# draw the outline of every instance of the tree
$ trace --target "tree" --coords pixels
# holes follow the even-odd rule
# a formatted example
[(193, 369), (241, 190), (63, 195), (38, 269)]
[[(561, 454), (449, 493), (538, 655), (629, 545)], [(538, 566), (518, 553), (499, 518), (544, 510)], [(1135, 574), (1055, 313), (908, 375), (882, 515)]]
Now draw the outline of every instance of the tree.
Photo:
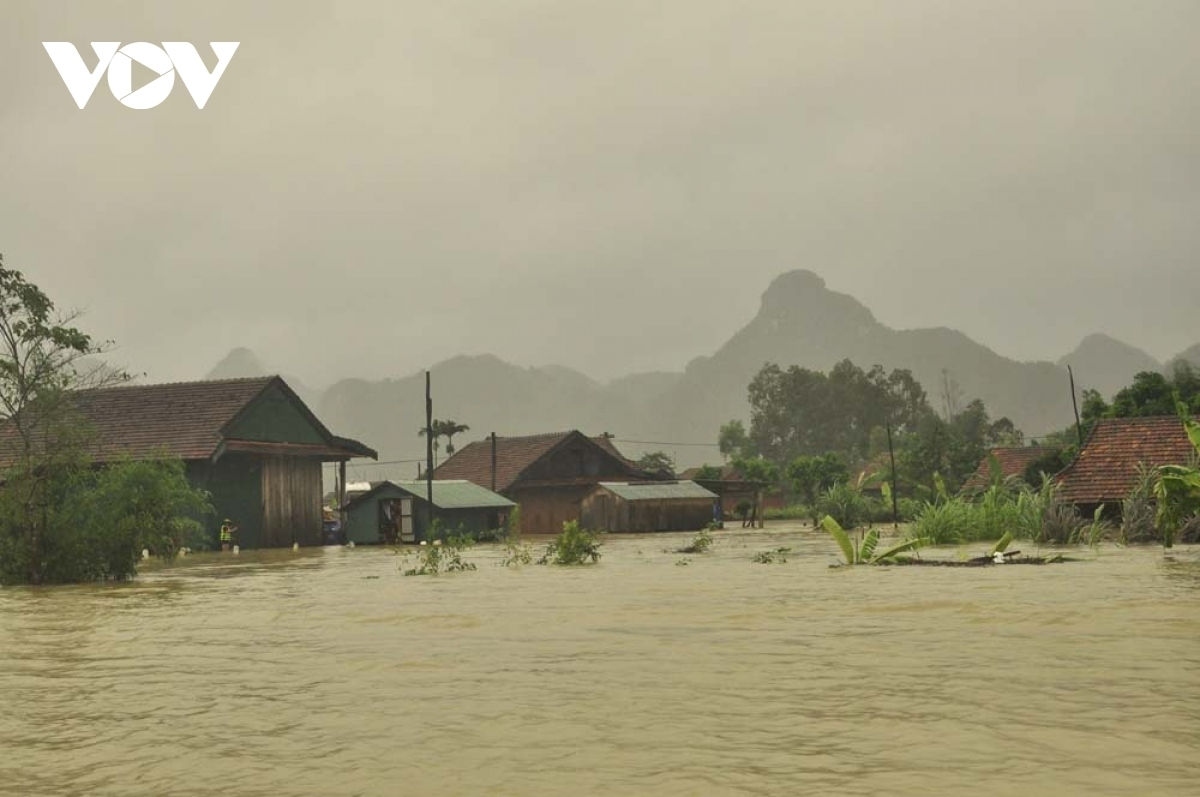
[(791, 462), (795, 457), (836, 452), (849, 464), (860, 464), (870, 456), (875, 432), (888, 426), (900, 434), (912, 429), (930, 412), (925, 392), (909, 371), (895, 370), (889, 373), (877, 364), (866, 372), (847, 359), (834, 365), (828, 375), (796, 366), (783, 369), (774, 364), (766, 364), (747, 387), (751, 413), (750, 444), (754, 451), (778, 463)]
[(5, 478), (6, 529), (8, 559), (26, 562), (29, 583), (42, 583), (45, 564), (45, 536), (56, 493), (65, 471), (83, 466), (82, 443), (86, 432), (74, 417), (70, 393), (77, 390), (127, 380), (126, 374), (89, 364), (86, 357), (101, 353), (106, 348), (72, 325), (77, 315), (60, 313), (48, 296), (16, 270), (5, 267), (0, 257), (0, 421), (15, 455)]
[(181, 460), (127, 461), (96, 468), (85, 454), (91, 435), (76, 410), (77, 392), (127, 381), (128, 375), (87, 358), (106, 349), (72, 325), (76, 315), (59, 313), (48, 296), (16, 270), (7, 269), (0, 258), (0, 439), (9, 463), (0, 480), (0, 583), (62, 583), (132, 577), (144, 547), (168, 558), (202, 531), (198, 519), (212, 510), (207, 494), (190, 486)]
[(720, 452), (726, 461), (750, 455), (749, 442), (743, 422), (739, 420), (732, 420), (720, 426), (718, 442)]
[(433, 419), (428, 431), (424, 426), (418, 431), (418, 435), (422, 437), (431, 432), (436, 465), (436, 455), (440, 449), (440, 439), (444, 437), (447, 441), (446, 448), (447, 457), (454, 454), (455, 448), (452, 441), (455, 435), (468, 431), (470, 427), (452, 420), (445, 420)]
[(1112, 410), (1116, 417), (1156, 416), (1173, 414), (1175, 410), (1175, 399), (1173, 385), (1163, 374), (1155, 372), (1141, 372), (1135, 375), (1133, 383), (1120, 391), (1114, 396)]
[(752, 483), (755, 488), (755, 499), (751, 521), (752, 526), (756, 524), (758, 528), (763, 528), (762, 508), (764, 489), (779, 483), (779, 467), (772, 462), (760, 457), (756, 458), (743, 458), (734, 461), (733, 466), (745, 481)]
[(453, 436), (469, 431), (470, 427), (452, 420), (447, 419), (442, 421), (435, 421), (436, 424), (440, 424), (440, 435), (447, 439), (446, 450), (447, 455), (450, 456), (455, 452), (455, 448), (453, 444)]
[(796, 492), (810, 509), (814, 527), (818, 521), (817, 501), (820, 493), (849, 478), (849, 472), (845, 465), (837, 455), (831, 452), (820, 456), (801, 456), (794, 459), (787, 467), (787, 476)]
[(655, 451), (643, 455), (637, 462), (638, 467), (646, 471), (653, 473), (664, 472), (668, 474), (674, 475), (674, 463), (671, 457), (663, 451)]

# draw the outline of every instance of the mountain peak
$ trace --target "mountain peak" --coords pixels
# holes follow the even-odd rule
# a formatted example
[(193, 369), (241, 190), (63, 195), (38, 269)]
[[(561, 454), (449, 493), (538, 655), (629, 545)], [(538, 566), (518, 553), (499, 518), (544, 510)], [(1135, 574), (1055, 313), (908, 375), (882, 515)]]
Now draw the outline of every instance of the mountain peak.
[(257, 356), (250, 349), (243, 347), (237, 347), (230, 351), (207, 375), (205, 379), (222, 379), (254, 377), (267, 375), (266, 369)]
[(869, 309), (852, 296), (828, 290), (824, 279), (812, 271), (799, 269), (780, 274), (770, 284), (762, 296), (762, 302), (759, 317), (770, 319), (790, 319), (801, 322), (806, 328), (816, 325), (833, 324), (842, 329), (860, 329), (864, 326), (874, 326), (877, 322)]

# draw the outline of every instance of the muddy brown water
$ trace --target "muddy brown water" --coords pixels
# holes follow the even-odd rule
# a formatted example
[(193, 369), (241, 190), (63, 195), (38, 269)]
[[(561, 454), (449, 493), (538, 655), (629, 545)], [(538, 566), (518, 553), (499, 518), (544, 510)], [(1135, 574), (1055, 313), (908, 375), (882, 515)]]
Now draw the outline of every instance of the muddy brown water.
[[(470, 552), (478, 571), (431, 578), (402, 578), (394, 553), (365, 547), (193, 556), (118, 586), (0, 590), (0, 795), (744, 795), (1200, 795), (1200, 548), (1077, 551), (1085, 561), (1044, 567), (828, 569), (836, 551), (828, 538), (782, 526), (761, 531), (720, 531), (710, 554), (685, 556), (663, 551), (684, 545), (691, 535), (607, 536), (600, 565), (584, 568), (501, 568), (495, 546)], [(794, 548), (786, 564), (754, 564), (753, 554), (781, 546)]]

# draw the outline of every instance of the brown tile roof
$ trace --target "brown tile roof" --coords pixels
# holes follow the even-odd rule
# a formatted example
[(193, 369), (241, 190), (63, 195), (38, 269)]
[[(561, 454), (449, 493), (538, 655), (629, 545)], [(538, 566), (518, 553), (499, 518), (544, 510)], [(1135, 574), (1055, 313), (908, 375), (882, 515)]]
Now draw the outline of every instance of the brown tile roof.
[(1151, 467), (1169, 464), (1187, 464), (1196, 453), (1178, 416), (1156, 416), (1152, 417), (1104, 419), (1097, 421), (1075, 460), (1056, 476), (1062, 499), (1075, 504), (1093, 504), (1117, 502), (1126, 498), (1136, 482), (1139, 462)]
[[(254, 443), (242, 441), (225, 441), (223, 431), (239, 413), (276, 381), (288, 395), (295, 395), (279, 376), (250, 378), (126, 386), (80, 391), (72, 396), (75, 409), (95, 435), (87, 451), (97, 462), (109, 461), (123, 456), (146, 458), (161, 454), (192, 460), (210, 458), (224, 442), (228, 448), (254, 448)], [(311, 414), (299, 399), (295, 398), (318, 429), (330, 438), (330, 447), (314, 453), (328, 454), (335, 449), (358, 449), (357, 455), (371, 456), (375, 453), (360, 444), (334, 437)], [(14, 462), (17, 450), (17, 438), (13, 426), (0, 426), (0, 465)]]
[(991, 483), (992, 474), (990, 460), (994, 456), (998, 462), (1002, 479), (1006, 479), (1014, 476), (1021, 477), (1029, 465), (1044, 456), (1054, 453), (1058, 449), (1042, 446), (1027, 446), (1025, 447), (1004, 447), (992, 448), (979, 464), (975, 471), (962, 487), (962, 492), (978, 492), (987, 490)]
[[(500, 493), (510, 488), (527, 468), (573, 437), (587, 440), (628, 468), (635, 468), (634, 475), (641, 475), (641, 471), (617, 452), (610, 441), (587, 437), (578, 431), (570, 431), (518, 437), (496, 437), (497, 458), (495, 488)], [(492, 484), (491, 467), (491, 438), (469, 443), (435, 469), (434, 479), (464, 479), (490, 489)]]

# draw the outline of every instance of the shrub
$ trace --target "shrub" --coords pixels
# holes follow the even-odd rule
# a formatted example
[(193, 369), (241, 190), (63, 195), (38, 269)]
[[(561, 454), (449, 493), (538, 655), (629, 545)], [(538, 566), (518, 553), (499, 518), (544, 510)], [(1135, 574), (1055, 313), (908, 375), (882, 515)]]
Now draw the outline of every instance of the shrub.
[(769, 564), (776, 563), (786, 563), (788, 554), (792, 551), (790, 547), (781, 547), (773, 550), (757, 552), (752, 558), (753, 563)]
[(839, 483), (830, 488), (821, 495), (817, 503), (818, 512), (822, 515), (832, 516), (843, 528), (852, 529), (857, 527), (869, 519), (869, 507), (867, 501), (859, 491), (847, 483)]
[[(204, 541), (201, 518), (213, 513), (208, 494), (191, 486), (186, 477), (183, 462), (177, 459), (135, 461), (124, 460), (102, 468), (64, 468), (47, 477), (39, 476), (44, 489), (45, 517), (42, 544), (41, 578), (43, 583), (74, 583), (102, 580), (124, 581), (134, 576), (144, 548), (165, 559), (172, 559), (181, 547), (201, 547)], [(25, 481), (19, 473), (11, 473), (0, 496), (0, 544), (0, 583), (24, 582), (29, 572), (28, 549), (11, 530), (16, 527), (19, 509), (14, 507)]]
[(445, 541), (436, 538), (431, 545), (423, 541), (417, 550), (415, 567), (402, 570), (404, 576), (436, 575), (447, 572), (476, 571), (475, 564), (462, 560), (462, 552), (472, 545), (470, 538), (462, 536), (454, 536)]
[(579, 565), (597, 562), (601, 557), (596, 532), (580, 528), (578, 521), (568, 521), (563, 523), (563, 530), (547, 547), (542, 557), (538, 560), (538, 564), (571, 565)]
[(676, 550), (675, 553), (692, 554), (705, 553), (711, 546), (713, 541), (713, 537), (709, 530), (705, 529), (697, 534), (689, 545)]

